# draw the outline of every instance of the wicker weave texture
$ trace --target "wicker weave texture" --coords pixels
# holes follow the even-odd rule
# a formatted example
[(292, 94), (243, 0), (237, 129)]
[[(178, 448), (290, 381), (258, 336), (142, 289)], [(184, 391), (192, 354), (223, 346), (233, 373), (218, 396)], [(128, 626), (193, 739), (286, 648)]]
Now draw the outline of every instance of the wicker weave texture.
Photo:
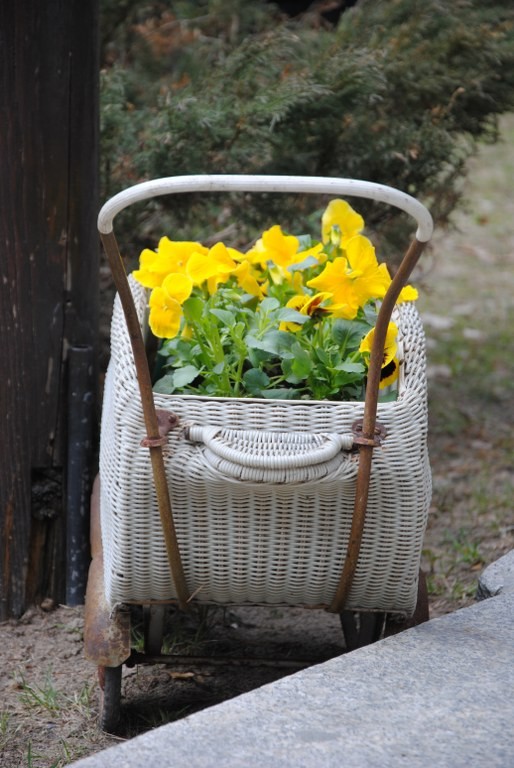
[[(156, 407), (177, 414), (180, 423), (170, 434), (164, 453), (174, 518), (188, 587), (198, 600), (227, 604), (329, 604), (336, 589), (346, 549), (354, 501), (358, 455), (352, 448), (352, 423), (363, 414), (363, 403), (234, 399), (155, 395)], [(378, 421), (388, 431), (382, 445), (374, 451), (367, 513), (362, 548), (347, 608), (412, 613), (416, 602), (417, 579), (431, 490), (430, 470), (427, 449), (427, 416), (424, 331), (414, 304), (401, 304), (396, 315), (404, 354), (399, 398), (395, 402), (379, 404)], [(111, 332), (111, 359), (105, 385), (100, 457), (102, 530), (106, 595), (111, 604), (130, 601), (170, 600), (175, 597), (161, 527), (148, 450), (139, 445), (145, 433), (133, 360), (121, 306), (116, 299)], [(132, 282), (132, 288), (141, 319), (145, 315), (146, 293)]]

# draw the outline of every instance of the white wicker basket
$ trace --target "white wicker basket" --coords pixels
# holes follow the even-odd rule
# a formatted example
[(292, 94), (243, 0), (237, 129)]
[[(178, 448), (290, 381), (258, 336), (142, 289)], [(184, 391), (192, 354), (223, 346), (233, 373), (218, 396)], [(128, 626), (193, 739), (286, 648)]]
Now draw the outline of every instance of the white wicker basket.
[[(188, 588), (197, 600), (225, 604), (329, 604), (336, 589), (346, 550), (355, 494), (358, 454), (352, 450), (352, 424), (363, 415), (363, 402), (280, 401), (155, 395), (155, 406), (178, 415), (178, 427), (171, 431), (164, 453), (174, 519)], [(374, 449), (365, 528), (357, 568), (345, 608), (412, 613), (416, 603), (418, 571), (431, 491), (430, 472), (427, 449), (427, 414), (424, 333), (415, 305), (407, 303), (395, 310), (404, 355), (398, 401), (379, 404), (377, 419), (387, 432), (381, 447)], [(146, 433), (133, 359), (123, 314), (118, 299), (115, 304), (111, 333), (112, 355), (105, 383), (100, 464), (101, 486), (101, 513), (106, 597), (109, 603), (163, 601), (176, 598), (161, 526), (148, 450), (139, 445)], [(141, 323), (145, 317), (146, 291), (132, 282), (132, 289)]]

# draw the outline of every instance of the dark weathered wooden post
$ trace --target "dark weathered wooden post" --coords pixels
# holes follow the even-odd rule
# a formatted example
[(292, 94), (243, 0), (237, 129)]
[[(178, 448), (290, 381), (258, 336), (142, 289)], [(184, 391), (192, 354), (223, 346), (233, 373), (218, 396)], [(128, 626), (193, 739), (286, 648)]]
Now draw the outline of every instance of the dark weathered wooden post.
[(0, 380), (0, 619), (20, 614), (28, 604), (48, 596), (62, 602), (65, 597), (66, 519), (67, 413), (68, 359), (68, 348), (95, 349), (97, 336), (98, 244), (95, 223), (97, 211), (98, 93), (98, 1), (21, 0), (0, 3), (0, 276), (1, 373)]

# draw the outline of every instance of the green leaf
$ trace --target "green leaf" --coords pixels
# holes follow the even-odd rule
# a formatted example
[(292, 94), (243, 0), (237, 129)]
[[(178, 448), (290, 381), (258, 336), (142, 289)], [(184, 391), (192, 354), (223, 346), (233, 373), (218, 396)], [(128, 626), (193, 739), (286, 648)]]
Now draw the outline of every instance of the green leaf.
[(343, 372), (338, 372), (334, 377), (332, 383), (332, 387), (334, 391), (343, 391), (347, 393), (356, 392), (360, 391), (362, 387), (363, 378), (361, 374), (355, 374)]
[[(297, 236), (299, 242), (299, 246), (298, 251), (300, 252), (306, 250), (314, 246), (314, 242), (310, 234), (305, 234)], [(318, 263), (315, 259), (313, 263)]]
[(266, 389), (269, 384), (270, 379), (264, 372), (256, 368), (252, 368), (245, 372), (243, 376), (243, 381), (245, 386), (249, 393), (257, 395), (261, 393), (261, 391)]
[(272, 358), (272, 355), (264, 350), (253, 347), (248, 347), (247, 352), (248, 361), (249, 360), (253, 367), (259, 367), (263, 362), (268, 361)]
[(337, 318), (334, 323), (332, 331), (333, 337), (338, 345), (351, 348), (358, 348), (362, 339), (371, 328), (365, 323), (354, 320), (348, 320), (341, 318)]
[(277, 312), (276, 317), (278, 321), (285, 322), (294, 322), (298, 324), (303, 324), (310, 319), (308, 315), (303, 314), (293, 309), (288, 307), (284, 307)]
[(192, 296), (185, 301), (182, 306), (183, 311), (186, 321), (193, 323), (197, 323), (202, 319), (205, 303), (199, 297)]
[(178, 343), (180, 339), (180, 335), (172, 339), (167, 339), (163, 340), (159, 350), (159, 354), (167, 355), (171, 355), (177, 348)]
[(234, 338), (239, 340), (243, 338), (245, 330), (245, 324), (242, 322), (238, 322), (233, 326), (232, 331), (232, 335)]
[(293, 388), (275, 388), (273, 389), (267, 389), (263, 390), (261, 394), (263, 398), (268, 399), (278, 399), (282, 400), (299, 399), (301, 396), (301, 391), (297, 389)]
[(300, 384), (303, 379), (298, 377), (292, 370), (293, 364), (293, 357), (282, 360), (281, 366), (286, 381), (292, 384)]
[(194, 358), (198, 348), (193, 340), (187, 340), (180, 337), (175, 337), (175, 338), (167, 341), (163, 346), (160, 352), (167, 360), (168, 367), (176, 362), (183, 364), (194, 361)]
[(258, 297), (251, 294), (244, 294), (240, 297), (241, 311), (242, 311), (248, 314), (253, 314), (259, 305), (259, 301)]
[(295, 341), (294, 335), (286, 332), (273, 330), (265, 334), (261, 339), (248, 335), (245, 340), (249, 349), (257, 349), (262, 350), (280, 357), (290, 350)]
[(295, 344), (291, 351), (292, 356), (282, 360), (282, 368), (286, 381), (293, 384), (298, 384), (305, 380), (312, 370), (312, 360), (310, 356), (299, 344)]
[(199, 375), (200, 371), (195, 367), (191, 365), (187, 365), (182, 368), (179, 368), (174, 371), (172, 375), (175, 388), (179, 389), (189, 384)]
[(362, 311), (363, 313), (364, 322), (368, 323), (369, 327), (370, 328), (374, 327), (377, 319), (378, 311), (374, 303), (369, 303), (365, 305)]
[(279, 300), (273, 297), (265, 297), (260, 304), (260, 310), (264, 313), (268, 313), (273, 311), (279, 308), (280, 304)]
[(331, 364), (331, 360), (329, 355), (324, 349), (320, 347), (315, 350), (315, 354), (318, 359), (324, 366), (328, 366)]
[(179, 339), (176, 349), (177, 357), (184, 363), (186, 362), (194, 364), (194, 360), (200, 351), (199, 345), (192, 339), (187, 340), (185, 339)]
[(225, 361), (221, 361), (221, 362), (215, 365), (212, 369), (212, 373), (216, 375), (219, 375), (224, 371), (225, 367)]
[(174, 390), (174, 380), (173, 373), (168, 373), (158, 380), (157, 380), (153, 386), (153, 392), (160, 394), (172, 394)]
[(380, 391), (378, 400), (381, 402), (395, 402), (398, 398), (398, 392), (395, 388), (390, 391)]
[(363, 374), (367, 368), (362, 363), (356, 362), (344, 362), (334, 367), (335, 370), (341, 371), (349, 373)]
[(294, 355), (292, 363), (292, 372), (301, 379), (306, 378), (312, 370), (313, 366), (312, 359), (309, 353), (297, 343), (293, 346), (291, 350)]
[(227, 310), (219, 309), (210, 309), (209, 312), (221, 321), (222, 324), (228, 327), (232, 327), (235, 323), (235, 317), (233, 313)]
[(238, 356), (243, 358), (247, 357), (248, 352), (244, 338), (246, 330), (244, 323), (238, 321), (230, 330), (230, 340), (228, 343), (232, 342), (233, 348)]

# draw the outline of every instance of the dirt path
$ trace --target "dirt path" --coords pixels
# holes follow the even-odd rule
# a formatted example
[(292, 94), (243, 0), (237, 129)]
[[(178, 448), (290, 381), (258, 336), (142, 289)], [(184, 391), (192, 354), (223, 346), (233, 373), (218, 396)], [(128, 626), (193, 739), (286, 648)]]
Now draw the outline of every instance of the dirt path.
[(434, 243), (432, 265), (425, 277), (420, 305), (428, 342), (429, 380), (430, 449), (434, 486), (432, 512), (425, 542), (425, 568), (429, 574), (432, 609), (433, 614), (452, 611), (474, 600), (477, 575), (483, 567), (514, 547), (513, 501), (514, 497), (514, 366), (512, 335), (514, 320), (514, 203), (512, 195), (512, 180), (514, 172), (514, 118), (510, 116), (503, 121), (503, 143), (483, 149), (471, 166), (465, 194), (470, 200), (468, 211), (455, 217), (456, 232), (437, 234)]
[[(433, 504), (425, 543), (424, 566), (428, 574), (432, 617), (455, 610), (473, 601), (477, 577), (483, 567), (514, 547), (513, 493), (514, 485), (514, 360), (511, 330), (514, 322), (514, 205), (510, 188), (514, 172), (514, 117), (503, 121), (504, 143), (484, 149), (472, 165), (466, 193), (470, 201), (469, 210), (455, 217), (460, 231), (438, 234), (422, 271), (420, 307), (428, 337), (430, 400), (430, 447), (434, 486)], [(21, 621), (0, 625), (0, 660), (4, 674), (0, 679), (0, 764), (5, 768), (57, 768), (119, 741), (116, 737), (100, 734), (96, 727), (97, 699), (96, 672), (82, 657), (82, 609), (61, 607), (54, 611), (30, 610)], [(294, 671), (298, 666), (276, 668), (272, 659), (304, 659), (311, 664), (344, 651), (337, 617), (322, 612), (244, 609), (232, 612), (210, 612), (196, 625), (183, 626), (182, 641), (199, 646), (205, 636), (221, 650), (235, 647), (245, 659), (268, 652), (271, 664), (262, 667), (246, 664), (222, 671), (212, 665), (127, 669), (123, 687), (127, 697), (125, 738)]]

